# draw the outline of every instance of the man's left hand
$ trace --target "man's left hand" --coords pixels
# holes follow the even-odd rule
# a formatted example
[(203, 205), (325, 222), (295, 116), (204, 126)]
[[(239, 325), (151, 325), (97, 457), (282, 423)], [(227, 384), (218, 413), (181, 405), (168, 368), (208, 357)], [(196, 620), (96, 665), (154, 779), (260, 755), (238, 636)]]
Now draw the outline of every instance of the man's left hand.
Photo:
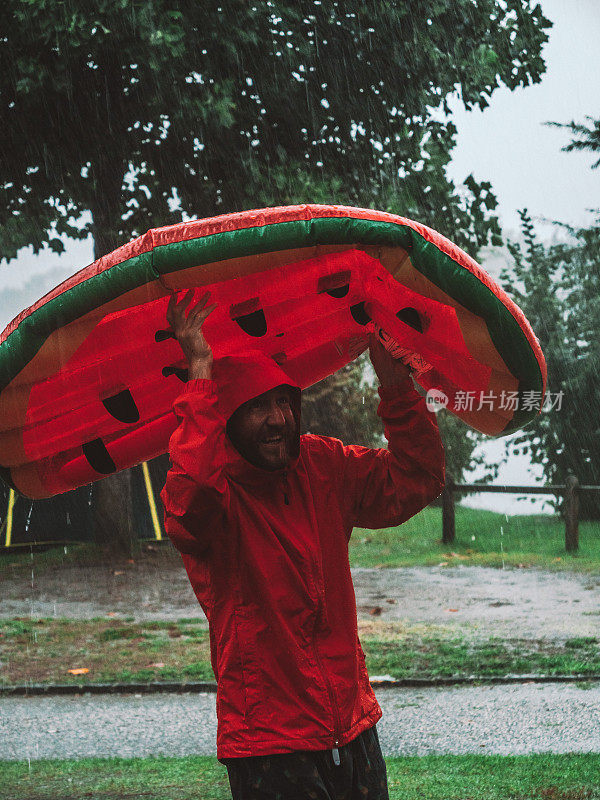
[(376, 335), (372, 334), (369, 338), (369, 353), (371, 362), (382, 387), (397, 387), (405, 385), (410, 376), (410, 370), (400, 360), (394, 359), (381, 343)]

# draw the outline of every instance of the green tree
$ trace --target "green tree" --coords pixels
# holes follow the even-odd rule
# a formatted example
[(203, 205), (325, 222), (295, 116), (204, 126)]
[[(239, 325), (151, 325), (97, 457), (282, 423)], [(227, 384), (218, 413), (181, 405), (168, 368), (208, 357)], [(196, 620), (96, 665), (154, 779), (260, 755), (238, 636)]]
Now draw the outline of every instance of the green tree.
[(483, 475), (479, 480), (483, 482), (495, 478), (498, 472), (499, 464), (491, 463), (481, 454), (475, 452), (478, 445), (485, 441), (487, 437), (468, 427), (454, 415), (442, 409), (436, 416), (445, 452), (446, 473), (458, 484), (465, 479), (465, 473), (476, 467), (485, 467)]
[[(63, 249), (62, 237), (93, 236), (96, 257), (155, 225), (245, 208), (310, 200), (379, 207), (414, 217), (442, 231), (472, 252), (485, 243), (499, 241), (499, 225), (493, 213), (496, 203), (489, 184), (471, 179), (459, 188), (445, 174), (456, 130), (449, 118), (448, 97), (458, 91), (466, 107), (484, 107), (498, 85), (512, 89), (539, 81), (545, 67), (541, 54), (550, 24), (533, 0), (425, 1), (298, 0), (285, 2), (232, 0), (152, 0), (60, 0), (5, 0), (0, 6), (0, 147), (4, 156), (0, 184), (0, 253), (8, 260), (22, 247)], [(128, 508), (127, 491), (121, 482), (122, 495), (109, 501)], [(116, 484), (109, 478), (99, 484), (100, 495)]]
[[(539, 338), (548, 366), (549, 409), (543, 413), (515, 439), (513, 447), (529, 453), (533, 462), (543, 465), (547, 482), (563, 484), (570, 473), (576, 475), (581, 484), (600, 485), (600, 417), (597, 412), (597, 377), (600, 370), (600, 310), (597, 299), (600, 294), (600, 218), (594, 226), (584, 229), (568, 229), (572, 240), (545, 247), (536, 238), (531, 219), (526, 211), (521, 211), (523, 243), (510, 245), (515, 264), (505, 276), (515, 299), (527, 316)], [(600, 518), (600, 499), (597, 495), (584, 493), (579, 500), (582, 518)]]
[(302, 409), (302, 432), (333, 436), (340, 439), (346, 444), (350, 443), (373, 447), (382, 445), (382, 425), (376, 414), (379, 398), (376, 386), (365, 376), (371, 371), (367, 353), (303, 392)]
[[(461, 197), (442, 173), (453, 143), (454, 125), (439, 120), (439, 111), (448, 111), (447, 98), (458, 90), (466, 107), (484, 107), (499, 84), (513, 89), (539, 80), (544, 68), (541, 52), (550, 23), (530, 0), (386, 3), (329, 0), (196, 2), (176, 0), (100, 0), (82, 5), (78, 0), (5, 0), (0, 9), (0, 98), (3, 122), (0, 140), (4, 157), (0, 206), (3, 257), (10, 258), (24, 245), (62, 247), (58, 234), (94, 236), (97, 256), (152, 225), (180, 219), (183, 213), (201, 217), (245, 207), (307, 199), (383, 205), (414, 214), (472, 246), (484, 242), (496, 231), (486, 212), (493, 204), (489, 184), (469, 183)], [(89, 210), (92, 221), (80, 230), (74, 222)]]

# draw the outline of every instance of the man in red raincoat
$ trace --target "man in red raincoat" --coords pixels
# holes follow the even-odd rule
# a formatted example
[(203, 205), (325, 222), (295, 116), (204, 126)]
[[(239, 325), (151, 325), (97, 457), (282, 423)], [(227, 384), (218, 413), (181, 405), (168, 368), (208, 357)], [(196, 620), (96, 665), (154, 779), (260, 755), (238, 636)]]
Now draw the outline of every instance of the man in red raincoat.
[(435, 420), (414, 388), (408, 369), (372, 337), (370, 356), (380, 384), (379, 415), (384, 422), (388, 450), (344, 445), (335, 438), (299, 434), (300, 390), (273, 361), (257, 351), (215, 360), (201, 325), (214, 308), (206, 295), (190, 310), (190, 292), (179, 304), (173, 296), (166, 315), (188, 361), (189, 381), (174, 405), (179, 424), (170, 441), (171, 467), (162, 493), (167, 533), (182, 555), (190, 581), (209, 622), (212, 665), (217, 682), (217, 756), (227, 767), (234, 798), (388, 798), (386, 775), (375, 726), (382, 713), (370, 685), (357, 632), (356, 605), (348, 558), (348, 541), (354, 526), (377, 528), (403, 523), (439, 495), (444, 483), (443, 452)]

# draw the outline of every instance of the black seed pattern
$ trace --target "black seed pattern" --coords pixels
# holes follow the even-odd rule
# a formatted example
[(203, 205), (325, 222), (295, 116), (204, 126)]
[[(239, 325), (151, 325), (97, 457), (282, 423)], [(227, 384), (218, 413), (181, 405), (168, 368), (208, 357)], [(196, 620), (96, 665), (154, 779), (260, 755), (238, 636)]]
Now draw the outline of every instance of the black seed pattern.
[(253, 337), (260, 337), (265, 335), (267, 331), (267, 325), (265, 315), (262, 309), (257, 310), (247, 314), (235, 317), (234, 320), (245, 333)]
[(162, 369), (162, 373), (164, 377), (168, 377), (172, 375), (176, 375), (179, 380), (186, 383), (189, 379), (189, 373), (187, 369), (181, 367), (171, 366), (167, 366)]
[(139, 411), (129, 389), (126, 389), (114, 395), (103, 400), (102, 402), (109, 414), (119, 421), (126, 423), (134, 423), (139, 421), (140, 416)]
[(155, 341), (158, 343), (162, 342), (171, 338), (176, 339), (175, 335), (173, 331), (169, 329), (164, 329), (162, 330), (158, 330), (155, 334)]
[(101, 474), (107, 475), (116, 471), (116, 466), (106, 447), (100, 438), (98, 438), (82, 445), (83, 453), (92, 469)]
[(364, 326), (368, 324), (371, 320), (371, 318), (368, 314), (365, 309), (365, 305), (364, 301), (354, 305), (350, 307), (350, 311), (354, 320), (360, 325)]
[(398, 319), (411, 327), (420, 333), (423, 333), (423, 321), (417, 310), (411, 307), (406, 307), (398, 311), (396, 315)]
[(317, 290), (318, 294), (325, 293), (334, 298), (340, 299), (347, 295), (349, 291), (351, 274), (349, 270), (341, 272), (323, 276), (319, 280)]
[(347, 295), (349, 291), (349, 284), (345, 284), (344, 286), (329, 290), (326, 293), (333, 298), (340, 299)]

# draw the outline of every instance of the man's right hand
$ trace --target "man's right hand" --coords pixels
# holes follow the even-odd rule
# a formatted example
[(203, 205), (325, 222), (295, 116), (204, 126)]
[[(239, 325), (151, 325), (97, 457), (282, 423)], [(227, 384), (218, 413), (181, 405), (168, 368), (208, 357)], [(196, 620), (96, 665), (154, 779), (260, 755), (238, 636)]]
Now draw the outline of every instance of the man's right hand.
[(209, 292), (202, 296), (195, 306), (190, 307), (194, 291), (190, 289), (178, 304), (176, 294), (171, 295), (166, 315), (167, 320), (181, 347), (188, 363), (189, 379), (211, 379), (213, 356), (212, 349), (204, 336), (202, 328), (203, 324), (217, 304), (207, 305), (210, 294)]

